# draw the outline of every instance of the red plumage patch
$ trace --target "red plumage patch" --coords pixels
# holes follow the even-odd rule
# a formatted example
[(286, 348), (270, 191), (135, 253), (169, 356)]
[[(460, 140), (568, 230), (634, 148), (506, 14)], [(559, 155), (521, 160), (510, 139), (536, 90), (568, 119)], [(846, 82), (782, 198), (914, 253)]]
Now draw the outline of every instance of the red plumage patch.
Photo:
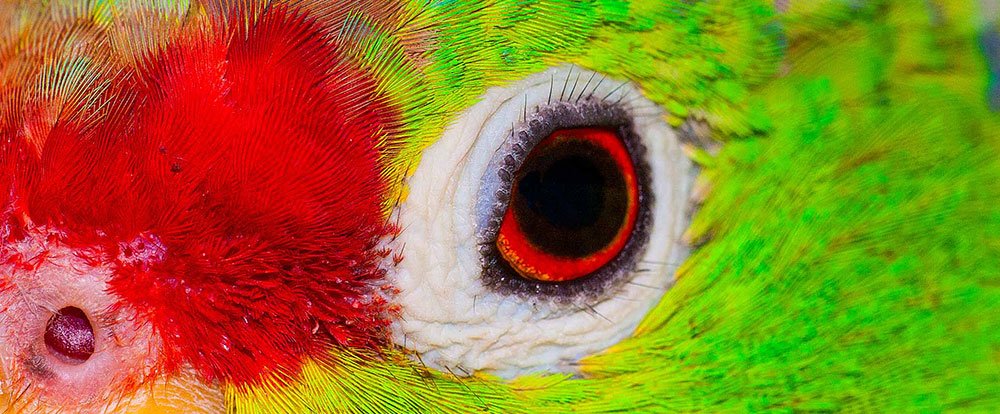
[(249, 383), (274, 370), (294, 370), (307, 355), (323, 355), (331, 344), (370, 348), (386, 341), (385, 302), (377, 291), (383, 276), (376, 242), (389, 231), (381, 211), (387, 185), (381, 174), (380, 147), (396, 123), (395, 113), (376, 93), (373, 79), (341, 52), (335, 40), (306, 17), (274, 8), (250, 25), (241, 16), (196, 33), (183, 33), (138, 68), (126, 68), (115, 75), (104, 99), (103, 117), (97, 122), (63, 119), (52, 129), (37, 157), (21, 131), (4, 127), (3, 135), (21, 137), (4, 143), (4, 165), (13, 168), (2, 188), (9, 188), (13, 203), (35, 223), (64, 230), (67, 244), (84, 247), (98, 246), (107, 264), (117, 270), (110, 289), (152, 323), (165, 342), (164, 369), (189, 362), (207, 378)]

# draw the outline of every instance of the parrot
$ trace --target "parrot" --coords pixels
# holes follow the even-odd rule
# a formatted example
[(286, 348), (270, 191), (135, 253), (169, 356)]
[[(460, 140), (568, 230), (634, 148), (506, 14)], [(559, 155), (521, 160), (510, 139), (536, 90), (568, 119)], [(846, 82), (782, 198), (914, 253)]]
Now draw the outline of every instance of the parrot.
[(362, 413), (737, 412), (997, 412), (1000, 403), (1000, 3), (991, 0), (372, 0), (343, 2), (312, 0), (1, 0), (0, 5), (0, 412)]

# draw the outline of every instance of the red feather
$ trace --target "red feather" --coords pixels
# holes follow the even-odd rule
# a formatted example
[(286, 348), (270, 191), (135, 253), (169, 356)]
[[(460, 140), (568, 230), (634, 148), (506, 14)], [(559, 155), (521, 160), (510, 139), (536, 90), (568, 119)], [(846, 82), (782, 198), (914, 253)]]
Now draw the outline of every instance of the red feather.
[[(381, 210), (387, 192), (379, 145), (398, 123), (395, 113), (375, 91), (375, 80), (343, 54), (334, 38), (308, 17), (274, 8), (251, 24), (241, 16), (178, 36), (171, 44), (142, 60), (141, 67), (123, 69), (107, 80), (113, 84), (102, 97), (103, 115), (96, 123), (82, 115), (58, 120), (37, 152), (25, 131), (7, 120), (0, 128), (4, 138), (1, 188), (9, 189), (7, 240), (24, 236), (23, 226), (45, 226), (63, 231), (66, 244), (102, 254), (97, 259), (116, 270), (110, 286), (126, 305), (148, 318), (164, 341), (163, 369), (190, 363), (208, 378), (251, 383), (274, 369), (295, 368), (308, 355), (324, 355), (332, 344), (351, 347), (373, 347), (386, 342), (386, 304), (381, 295), (383, 255), (376, 244), (389, 230)], [(38, 114), (27, 113), (13, 123), (29, 124)]]

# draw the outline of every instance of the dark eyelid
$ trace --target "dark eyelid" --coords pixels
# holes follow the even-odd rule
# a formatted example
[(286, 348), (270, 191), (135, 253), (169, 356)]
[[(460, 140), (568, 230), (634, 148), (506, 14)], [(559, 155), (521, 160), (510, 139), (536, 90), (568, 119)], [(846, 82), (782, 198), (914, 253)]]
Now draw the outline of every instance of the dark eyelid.
[[(481, 259), (483, 284), (492, 290), (507, 295), (517, 295), (569, 305), (585, 306), (600, 302), (626, 282), (635, 267), (648, 240), (652, 219), (651, 207), (654, 197), (649, 193), (650, 170), (646, 160), (646, 151), (641, 138), (633, 131), (633, 118), (622, 104), (590, 97), (576, 101), (558, 101), (541, 105), (523, 121), (513, 126), (508, 140), (493, 157), (481, 182), (476, 206), (477, 218), (477, 243)], [(579, 127), (610, 127), (616, 129), (633, 159), (640, 185), (640, 210), (635, 229), (620, 255), (595, 272), (577, 280), (555, 283), (532, 280), (522, 277), (501, 258), (496, 247), (496, 241), (502, 218), (509, 204), (510, 191), (515, 174), (533, 147), (555, 130)]]

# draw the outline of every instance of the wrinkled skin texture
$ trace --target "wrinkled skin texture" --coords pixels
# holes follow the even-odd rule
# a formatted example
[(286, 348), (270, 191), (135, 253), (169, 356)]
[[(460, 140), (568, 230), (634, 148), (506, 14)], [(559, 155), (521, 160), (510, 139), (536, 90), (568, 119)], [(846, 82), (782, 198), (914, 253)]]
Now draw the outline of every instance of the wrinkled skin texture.
[[(0, 406), (12, 411), (339, 412), (855, 411), (859, 412), (984, 411), (999, 405), (1000, 305), (1000, 117), (994, 112), (1000, 78), (1000, 45), (994, 4), (953, 1), (794, 1), (770, 2), (665, 0), (630, 2), (414, 2), (342, 5), (323, 2), (166, 2), (0, 3), (0, 335)], [(394, 317), (393, 256), (379, 241), (407, 234), (390, 220), (422, 151), (490, 87), (503, 86), (558, 64), (572, 64), (632, 83), (665, 111), (664, 119), (678, 130), (699, 129), (685, 148), (702, 170), (694, 196), (697, 209), (685, 239), (695, 248), (685, 263), (657, 271), (675, 273), (677, 281), (627, 340), (575, 363), (575, 374), (542, 372), (511, 379), (429, 369), (387, 334)], [(68, 364), (54, 356), (43, 340), (46, 322), (66, 305), (83, 309), (94, 326), (95, 352), (84, 364)]]

